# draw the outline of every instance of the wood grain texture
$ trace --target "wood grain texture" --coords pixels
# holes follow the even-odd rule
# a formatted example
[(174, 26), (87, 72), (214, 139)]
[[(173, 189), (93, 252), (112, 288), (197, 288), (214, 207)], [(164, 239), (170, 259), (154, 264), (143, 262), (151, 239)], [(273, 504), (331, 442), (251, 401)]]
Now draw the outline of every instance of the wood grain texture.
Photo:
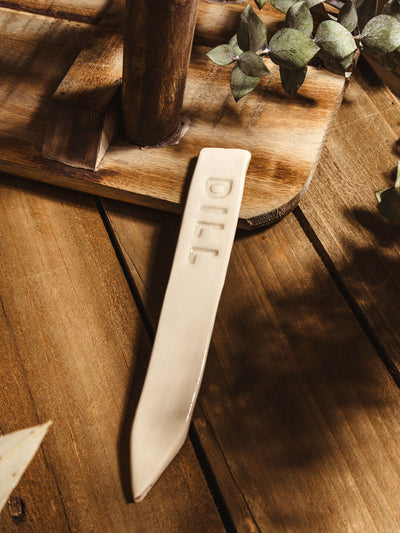
[(371, 65), (374, 70), (379, 76), (382, 80), (390, 89), (394, 93), (399, 97), (400, 95), (400, 68), (398, 67), (393, 71), (389, 71), (380, 64), (375, 57), (367, 56), (365, 57)]
[(58, 161), (71, 166), (95, 170), (98, 166), (108, 148), (117, 129), (119, 97), (118, 90), (121, 84), (122, 64), (122, 45), (123, 7), (120, 2), (116, 1), (111, 4), (88, 44), (79, 54), (52, 96), (49, 102), (42, 153), (44, 157)]
[(212, 47), (220, 44), (227, 43), (236, 32), (240, 16), (245, 6), (250, 3), (256, 13), (263, 21), (268, 29), (268, 39), (281, 26), (285, 16), (279, 11), (271, 6), (269, 1), (260, 12), (253, 0), (243, 3), (225, 5), (204, 1), (200, 1), (198, 11), (198, 15), (195, 33), (195, 43)]
[(70, 21), (81, 22), (95, 25), (100, 21), (111, 0), (80, 0), (79, 2), (68, 0), (0, 0), (0, 7), (8, 9), (41, 15), (54, 18), (63, 19)]
[(152, 146), (167, 142), (181, 129), (183, 99), (193, 40), (199, 0), (157, 0), (150, 3), (146, 0), (126, 0), (123, 73), (122, 98), (122, 112), (123, 134), (131, 143), (143, 146)]
[(357, 75), (351, 82), (339, 114), (330, 134), (309, 197), (303, 201), (302, 208), (322, 248), (328, 255), (349, 293), (362, 313), (386, 356), (400, 369), (400, 340), (398, 329), (400, 314), (398, 303), (400, 297), (399, 270), (400, 237), (398, 228), (390, 225), (377, 211), (374, 191), (392, 185), (399, 155), (400, 106), (397, 100), (368, 68), (364, 77)]
[[(195, 13), (197, 17), (196, 41), (211, 46), (228, 40), (235, 32), (243, 6), (236, 5), (233, 9), (221, 10), (220, 6), (213, 6), (205, 2), (200, 3), (198, 16), (197, 5), (181, 7), (164, 3), (150, 12), (146, 3), (142, 6), (135, 2), (127, 4), (125, 17), (127, 21), (123, 24), (124, 8), (123, 2), (116, 0), (109, 5), (88, 46), (83, 49), (52, 96), (47, 121), (42, 155), (46, 157), (74, 167), (96, 170), (111, 142), (117, 127), (118, 107), (121, 103), (117, 92), (122, 80), (122, 68), (123, 46), (122, 29), (125, 28), (125, 84), (122, 89), (122, 123), (128, 139), (138, 145), (157, 145), (171, 140), (176, 144), (182, 127), (181, 112), (190, 51), (192, 44), (192, 29), (188, 34), (188, 26), (193, 27)], [(282, 22), (282, 15), (269, 5), (260, 14), (269, 31), (273, 33)], [(148, 54), (142, 42), (148, 42), (149, 49), (158, 50), (158, 53)], [(175, 35), (180, 35), (181, 39), (177, 40)], [(145, 67), (150, 61), (150, 68)]]
[[(340, 76), (311, 68), (306, 82), (295, 99), (288, 98), (280, 86), (278, 69), (274, 67), (272, 76), (264, 78), (253, 95), (235, 104), (229, 88), (230, 69), (219, 67), (205, 57), (206, 48), (194, 47), (187, 83), (183, 111), (191, 120), (191, 128), (178, 145), (161, 149), (143, 150), (130, 146), (120, 140), (112, 144), (97, 172), (71, 168), (42, 158), (40, 154), (47, 109), (48, 98), (68, 68), (73, 54), (61, 46), (57, 61), (49, 61), (49, 49), (43, 36), (46, 32), (53, 35), (54, 47), (58, 41), (53, 26), (72, 33), (63, 43), (71, 42), (77, 29), (73, 25), (36, 16), (3, 10), (3, 20), (10, 16), (16, 18), (15, 27), (3, 23), (4, 54), (13, 65), (22, 52), (21, 48), (15, 49), (14, 42), (17, 34), (22, 46), (35, 58), (17, 75), (25, 81), (13, 85), (14, 78), (7, 76), (5, 87), (12, 90), (13, 98), (0, 110), (0, 169), (29, 178), (174, 212), (182, 212), (187, 189), (200, 148), (207, 146), (249, 149), (253, 155), (247, 179), (241, 213), (241, 225), (253, 228), (278, 220), (297, 203), (311, 179), (329, 125), (341, 100), (344, 82)], [(31, 85), (30, 80), (39, 68), (42, 75)], [(22, 29), (25, 23), (32, 29), (31, 33)], [(209, 4), (212, 8), (227, 9), (226, 7)], [(8, 93), (2, 92), (0, 97), (5, 101)]]
[(141, 506), (127, 503), (123, 489), (128, 482), (129, 470), (125, 459), (129, 457), (127, 446), (134, 392), (131, 388), (132, 371), (138, 379), (139, 370), (150, 349), (150, 344), (126, 281), (95, 204), (92, 198), (38, 184), (23, 184), (15, 178), (3, 176), (0, 181), (0, 210), (2, 223), (0, 229), (0, 351), (2, 355), (0, 398), (0, 429), (7, 432), (51, 419), (54, 423), (39, 452), (13, 496), (23, 500), (24, 516), (14, 520), (6, 507), (1, 515), (0, 531), (71, 531), (122, 532), (185, 531), (190, 526), (191, 531), (224, 531), (190, 442), (184, 447), (182, 455), (173, 463), (159, 485)]
[[(237, 531), (356, 532), (396, 532), (400, 526), (399, 500), (400, 456), (397, 444), (400, 436), (400, 404), (398, 390), (294, 217), (290, 215), (279, 224), (267, 230), (249, 235), (239, 235), (235, 243), (219, 310), (199, 401), (201, 409), (196, 411), (194, 424)], [(153, 323), (156, 324), (178, 229), (179, 219), (106, 200), (107, 213), (131, 274)]]

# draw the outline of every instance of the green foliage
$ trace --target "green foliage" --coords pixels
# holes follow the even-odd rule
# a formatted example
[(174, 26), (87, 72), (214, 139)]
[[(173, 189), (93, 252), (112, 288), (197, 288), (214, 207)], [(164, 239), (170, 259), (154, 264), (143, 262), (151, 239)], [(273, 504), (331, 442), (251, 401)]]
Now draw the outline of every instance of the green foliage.
[(271, 74), (270, 72), (264, 63), (261, 57), (252, 52), (243, 52), (239, 57), (238, 61), (238, 65), (241, 71), (248, 76), (259, 77)]
[(357, 47), (353, 37), (347, 29), (339, 23), (332, 20), (321, 22), (317, 30), (315, 37), (315, 42), (329, 55), (336, 59), (343, 59), (356, 50)]
[(236, 102), (240, 100), (244, 96), (248, 94), (254, 90), (257, 86), (261, 78), (249, 76), (242, 72), (238, 65), (237, 65), (232, 69), (231, 80), (230, 82), (232, 94)]
[(243, 11), (239, 21), (238, 32), (230, 40), (228, 44), (218, 46), (207, 53), (208, 57), (217, 64), (222, 65), (226, 65), (236, 61), (237, 63), (232, 71), (231, 78), (231, 91), (234, 98), (237, 101), (254, 90), (262, 77), (271, 74), (261, 56), (267, 45), (267, 30), (264, 24), (249, 4)]
[(352, 65), (354, 61), (354, 52), (339, 61), (339, 64), (342, 69), (345, 70), (349, 69)]
[(377, 4), (378, 0), (353, 0), (357, 11), (358, 17), (358, 27), (363, 28), (368, 21), (376, 15), (377, 9)]
[(342, 8), (340, 9), (337, 21), (343, 26), (350, 32), (352, 32), (357, 28), (358, 24), (358, 16), (357, 11), (355, 5), (352, 0), (346, 0)]
[[(349, 77), (354, 63), (354, 53), (358, 45), (362, 49), (379, 56), (381, 62), (388, 70), (394, 70), (400, 61), (400, 0), (388, 0), (383, 9), (384, 13), (375, 17), (377, 0), (345, 0), (337, 16), (327, 13), (320, 0), (271, 0), (272, 5), (286, 15), (285, 27), (277, 31), (268, 43), (266, 26), (248, 3), (240, 16), (237, 33), (229, 41), (210, 50), (207, 55), (213, 62), (219, 65), (235, 64), (231, 77), (231, 90), (236, 102), (254, 90), (262, 77), (271, 74), (264, 62), (263, 58), (268, 55), (275, 64), (279, 65), (282, 87), (290, 96), (294, 96), (305, 80), (308, 65), (316, 55), (329, 70)], [(314, 22), (313, 15), (323, 19), (317, 27), (313, 38)], [(261, 10), (268, 0), (255, 0), (257, 6)], [(352, 32), (358, 34), (353, 37)]]
[(351, 68), (353, 64), (354, 58), (354, 53), (349, 54), (346, 58), (340, 59), (335, 58), (323, 51), (322, 50), (319, 54), (320, 59), (322, 60), (326, 69), (337, 74), (344, 75), (347, 77), (351, 74)]
[[(299, 1), (300, 0), (271, 0), (271, 5), (278, 10), (285, 14), (287, 14), (287, 13), (291, 6)], [(306, 6), (310, 9), (315, 6), (322, 3), (325, 0), (305, 0), (305, 2)]]
[(224, 44), (216, 47), (209, 51), (206, 55), (215, 63), (222, 66), (230, 64), (234, 61), (234, 57), (237, 55), (234, 49), (228, 44)]
[(255, 0), (255, 2), (258, 8), (261, 10), (268, 1), (269, 0)]
[(292, 28), (283, 28), (274, 34), (269, 44), (270, 57), (273, 62), (287, 69), (297, 69), (306, 66), (319, 50), (319, 48), (313, 40), (300, 31)]
[(240, 56), (240, 55), (243, 51), (239, 46), (237, 40), (237, 34), (235, 34), (230, 40), (228, 44), (234, 51), (236, 56)]
[(285, 14), (286, 14), (289, 9), (293, 4), (297, 2), (297, 0), (271, 0), (271, 5), (276, 9), (280, 11)]
[(375, 192), (376, 197), (378, 205), (378, 209), (383, 216), (389, 220), (394, 224), (400, 224), (400, 161), (398, 162), (396, 181), (393, 187), (383, 189)]
[(400, 21), (393, 16), (382, 14), (371, 19), (362, 30), (362, 41), (364, 48), (372, 54), (383, 55), (393, 52), (400, 47)]
[(264, 49), (267, 44), (267, 29), (262, 21), (254, 11), (250, 5), (247, 5), (240, 18), (237, 34), (237, 41), (240, 48), (244, 51), (250, 51), (255, 52)]
[(307, 66), (297, 69), (287, 69), (283, 67), (280, 67), (280, 77), (282, 85), (286, 93), (293, 97), (295, 96), (298, 90), (304, 81), (306, 76), (307, 70)]
[[(226, 65), (236, 62), (231, 74), (230, 86), (232, 94), (236, 102), (253, 91), (259, 83), (262, 77), (271, 74), (262, 58), (269, 55), (271, 60), (278, 65), (282, 87), (289, 96), (294, 97), (306, 78), (308, 64), (317, 55), (323, 62), (326, 68), (334, 72), (350, 76), (354, 60), (354, 53), (359, 45), (360, 49), (379, 56), (381, 63), (389, 70), (395, 69), (400, 61), (400, 0), (388, 0), (382, 10), (382, 14), (376, 16), (377, 0), (345, 0), (336, 18), (327, 13), (320, 0), (270, 0), (273, 7), (285, 14), (285, 27), (277, 31), (268, 44), (266, 27), (250, 5), (246, 6), (240, 17), (237, 33), (230, 39), (229, 43), (220, 45), (209, 51), (206, 55), (217, 65)], [(399, 160), (395, 185), (375, 192), (380, 213), (394, 224), (400, 224), (400, 162)], [(321, 21), (313, 37), (314, 24), (313, 15), (317, 15)], [(257, 7), (261, 10), (268, 0), (255, 0)], [(360, 35), (353, 36), (352, 31)]]
[(312, 35), (313, 27), (313, 18), (310, 11), (305, 1), (300, 1), (292, 5), (288, 10), (286, 16), (286, 23), (287, 27), (299, 30), (300, 31), (309, 37)]

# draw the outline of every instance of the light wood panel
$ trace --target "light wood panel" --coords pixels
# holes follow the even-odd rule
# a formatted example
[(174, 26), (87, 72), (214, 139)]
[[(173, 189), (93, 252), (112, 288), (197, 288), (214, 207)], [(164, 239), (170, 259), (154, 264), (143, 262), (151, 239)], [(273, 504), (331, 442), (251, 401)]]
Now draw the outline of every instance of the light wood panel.
[(149, 341), (128, 286), (95, 204), (92, 198), (38, 184), (22, 183), (19, 179), (3, 176), (0, 180), (0, 210), (2, 223), (0, 229), (0, 351), (2, 355), (0, 398), (0, 429), (5, 433), (51, 419), (53, 424), (39, 452), (14, 494), (24, 501), (24, 518), (13, 521), (7, 508), (1, 514), (0, 531), (85, 531), (108, 532), (199, 531), (224, 531), (190, 441), (157, 487), (141, 506), (127, 503), (129, 481), (128, 450), (129, 432), (135, 400), (135, 388), (131, 389), (132, 374), (137, 381), (150, 350)]
[[(397, 388), (293, 216), (289, 216), (271, 229), (249, 235), (240, 234), (236, 240), (218, 314), (200, 397), (201, 412), (197, 409), (194, 424), (238, 531), (258, 531), (391, 532), (400, 528), (399, 500), (400, 456), (397, 444), (400, 436), (400, 400)], [(105, 200), (108, 215), (131, 274), (154, 325), (157, 320), (180, 220)]]
[(400, 313), (398, 302), (400, 298), (399, 268), (400, 236), (399, 230), (384, 219), (377, 210), (374, 191), (392, 185), (399, 156), (400, 105), (393, 95), (364, 64), (365, 77), (358, 75), (351, 82), (337, 120), (328, 138), (310, 195), (303, 200), (302, 208), (321, 246), (326, 252), (354, 301), (366, 318), (368, 324), (383, 350), (399, 369), (400, 340), (398, 328)]
[[(42, 158), (40, 154), (47, 114), (48, 98), (67, 70), (73, 55), (64, 44), (73, 41), (78, 26), (27, 14), (3, 10), (4, 55), (12, 65), (25, 54), (32, 57), (31, 66), (25, 66), (22, 74), (17, 67), (18, 85), (10, 75), (6, 77), (8, 90), (12, 89), (13, 98), (2, 108), (0, 118), (0, 169), (25, 177), (180, 213), (183, 207), (187, 188), (200, 147), (208, 146), (250, 149), (253, 155), (248, 174), (241, 214), (241, 225), (253, 228), (276, 221), (294, 207), (307, 187), (319, 156), (325, 134), (342, 96), (344, 82), (342, 77), (311, 68), (306, 82), (295, 99), (288, 98), (280, 86), (278, 69), (273, 66), (273, 75), (264, 79), (254, 94), (235, 105), (229, 89), (230, 69), (216, 66), (205, 56), (206, 48), (196, 47), (193, 52), (183, 110), (192, 123), (188, 132), (177, 146), (170, 146), (163, 149), (141, 150), (118, 140), (111, 146), (97, 172), (71, 168)], [(53, 28), (62, 29), (70, 38), (64, 37), (57, 60), (50, 61), (47, 35), (51, 35), (56, 49), (59, 37)], [(41, 75), (32, 84), (32, 78), (39, 70)], [(212, 8), (227, 9), (223, 6), (209, 4)], [(15, 22), (10, 26), (9, 16), (14, 16)]]

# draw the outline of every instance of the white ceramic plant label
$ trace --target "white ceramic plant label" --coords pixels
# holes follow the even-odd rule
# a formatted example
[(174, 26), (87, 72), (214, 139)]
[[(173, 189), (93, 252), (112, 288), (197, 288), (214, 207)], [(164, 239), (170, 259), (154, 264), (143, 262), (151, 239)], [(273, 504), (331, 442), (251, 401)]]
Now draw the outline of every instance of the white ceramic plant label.
[(12, 491), (17, 485), (27, 467), (36, 453), (51, 423), (50, 421), (47, 423), (29, 428), (20, 430), (0, 437), (0, 511), (4, 506), (8, 499)]
[(236, 149), (204, 148), (200, 153), (189, 191), (172, 268), (164, 300), (150, 361), (143, 388), (134, 419), (131, 434), (131, 470), (133, 495), (136, 502), (142, 500), (174, 457), (185, 441), (202, 378), (218, 305), (225, 278), (237, 225), (245, 178), (251, 155), (248, 151)]

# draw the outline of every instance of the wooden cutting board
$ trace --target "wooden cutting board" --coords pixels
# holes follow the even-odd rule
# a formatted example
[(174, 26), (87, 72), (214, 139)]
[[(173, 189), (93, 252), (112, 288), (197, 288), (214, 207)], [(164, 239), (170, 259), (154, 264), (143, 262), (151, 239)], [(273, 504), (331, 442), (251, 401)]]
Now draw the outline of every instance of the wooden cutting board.
[[(240, 225), (251, 229), (276, 222), (295, 207), (308, 186), (319, 158), (324, 139), (342, 98), (345, 81), (343, 77), (310, 67), (304, 84), (295, 99), (286, 95), (280, 85), (278, 66), (270, 64), (272, 75), (264, 78), (255, 92), (236, 103), (230, 93), (229, 83), (231, 67), (217, 67), (205, 55), (208, 49), (229, 39), (234, 33), (243, 5), (226, 5), (204, 2), (200, 4), (195, 41), (185, 95), (184, 113), (192, 122), (189, 130), (178, 145), (163, 148), (141, 149), (130, 146), (117, 135), (96, 171), (76, 168), (42, 157), (42, 148), (52, 95), (81, 50), (90, 48), (105, 3), (94, 3), (87, 14), (76, 0), (48, 6), (45, 1), (38, 0), (32, 3), (22, 1), (10, 7), (0, 8), (0, 33), (2, 45), (0, 63), (2, 83), (0, 89), (0, 170), (23, 177), (146, 206), (178, 213), (183, 210), (188, 187), (199, 151), (205, 146), (248, 149), (252, 154), (240, 215)], [(113, 55), (122, 54), (121, 24), (112, 23), (106, 40), (113, 43)], [(284, 17), (271, 7), (265, 7), (262, 14), (271, 36)], [(102, 77), (115, 85), (119, 83), (120, 61), (106, 67), (114, 70), (112, 77), (104, 70)], [(78, 64), (89, 84), (97, 70), (96, 62)], [(110, 86), (100, 86), (97, 91), (91, 85), (87, 98), (101, 97), (101, 91), (110, 91)], [(122, 17), (122, 6), (115, 5)]]

